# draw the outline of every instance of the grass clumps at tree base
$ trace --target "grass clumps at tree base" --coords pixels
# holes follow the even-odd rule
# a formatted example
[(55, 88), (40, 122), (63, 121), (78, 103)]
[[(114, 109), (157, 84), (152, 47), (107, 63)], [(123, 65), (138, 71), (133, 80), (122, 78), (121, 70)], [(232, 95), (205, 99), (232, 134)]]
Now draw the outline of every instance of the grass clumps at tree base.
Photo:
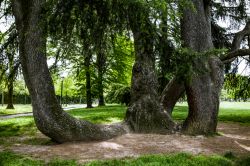
[(250, 160), (250, 157), (246, 158), (236, 158), (232, 159), (221, 156), (209, 156), (197, 155), (197, 156), (189, 154), (183, 153), (167, 155), (152, 155), (142, 156), (138, 158), (129, 158), (110, 160), (102, 161), (98, 160), (82, 164), (77, 163), (75, 160), (71, 160), (53, 159), (47, 163), (43, 160), (34, 159), (30, 157), (24, 155), (20, 155), (9, 151), (0, 152), (0, 165), (3, 166), (42, 166), (46, 165), (51, 166), (104, 166), (102, 165), (109, 166), (166, 166), (187, 166), (191, 165), (214, 166), (234, 166), (232, 165), (241, 166), (247, 166)]

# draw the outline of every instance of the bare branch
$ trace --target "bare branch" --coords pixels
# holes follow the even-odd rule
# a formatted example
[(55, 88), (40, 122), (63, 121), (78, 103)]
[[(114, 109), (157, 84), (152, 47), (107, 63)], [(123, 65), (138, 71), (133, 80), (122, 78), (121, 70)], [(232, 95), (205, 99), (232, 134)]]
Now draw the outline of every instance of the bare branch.
[(234, 51), (238, 49), (240, 49), (240, 47), (241, 43), (245, 36), (249, 36), (250, 34), (250, 22), (249, 20), (246, 24), (245, 28), (241, 31), (240, 31), (237, 33), (235, 35), (234, 40), (233, 38), (232, 49), (230, 50)]
[(223, 63), (227, 63), (231, 62), (237, 57), (241, 57), (245, 56), (250, 55), (250, 49), (240, 49), (230, 52), (224, 56), (219, 59), (221, 59)]
[(235, 60), (235, 58), (240, 57), (238, 56), (243, 56), (250, 55), (250, 49), (240, 49), (240, 47), (241, 43), (245, 36), (250, 36), (250, 19), (246, 24), (246, 25), (243, 30), (236, 33), (234, 37), (232, 45), (231, 52), (230, 52), (224, 56), (220, 57), (220, 58), (223, 62), (224, 63), (229, 63)]

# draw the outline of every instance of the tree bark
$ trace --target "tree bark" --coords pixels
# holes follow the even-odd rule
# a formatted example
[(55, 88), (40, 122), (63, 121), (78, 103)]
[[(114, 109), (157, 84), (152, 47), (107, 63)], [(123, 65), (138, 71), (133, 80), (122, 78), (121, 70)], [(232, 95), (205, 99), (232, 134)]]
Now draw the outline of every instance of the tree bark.
[(13, 86), (15, 78), (16, 72), (17, 69), (15, 69), (14, 64), (14, 55), (10, 53), (6, 53), (8, 54), (9, 66), (9, 68), (8, 83), (7, 82), (8, 86), (7, 101), (7, 105), (6, 109), (14, 109), (13, 100), (13, 91), (14, 87)]
[(14, 109), (13, 100), (13, 81), (14, 80), (10, 79), (8, 81), (8, 94), (7, 101), (7, 105), (6, 109)]
[(183, 95), (185, 91), (184, 82), (176, 77), (174, 77), (167, 85), (163, 91), (161, 97), (161, 102), (164, 108), (164, 110), (168, 112), (170, 116), (172, 113), (173, 109), (179, 98)]
[(104, 53), (100, 52), (99, 54), (98, 52), (97, 59), (97, 64), (98, 76), (97, 80), (98, 86), (97, 84), (98, 88), (98, 102), (99, 100), (98, 106), (105, 106), (104, 96), (103, 92), (104, 94), (103, 85), (103, 78), (106, 62), (106, 58)]
[(102, 126), (93, 124), (89, 122), (76, 119), (64, 112), (57, 101), (52, 80), (48, 68), (46, 60), (46, 39), (45, 26), (46, 24), (43, 11), (43, 5), (45, 4), (45, 0), (12, 0), (13, 11), (18, 32), (19, 42), (19, 50), (21, 63), (25, 81), (32, 99), (33, 113), (36, 125), (41, 132), (54, 140), (58, 142), (79, 141), (86, 141), (108, 139), (126, 132), (123, 125), (119, 125)]
[[(219, 107), (219, 97), (220, 93), (223, 83), (223, 65), (219, 58), (212, 56), (207, 56), (209, 57), (194, 58), (193, 62), (193, 66), (195, 71), (191, 76), (190, 80), (185, 80), (185, 87), (187, 95), (189, 110), (188, 116), (183, 125), (182, 129), (184, 133), (191, 134), (212, 134), (216, 132), (217, 120), (218, 113)], [(192, 0), (195, 8), (195, 12), (191, 9), (184, 9), (183, 13), (183, 17), (181, 21), (181, 33), (184, 46), (189, 48), (197, 52), (204, 52), (213, 49), (212, 39), (211, 36), (210, 9), (209, 0)]]
[[(125, 120), (129, 126), (132, 131), (142, 133), (156, 132), (165, 133), (171, 133), (175, 125), (168, 113), (164, 112), (163, 108), (160, 103), (158, 97), (158, 85), (157, 76), (155, 72), (155, 57), (153, 53), (153, 47), (152, 26), (150, 21), (147, 16), (144, 12), (137, 12), (136, 15), (129, 15), (130, 26), (132, 30), (134, 38), (135, 56), (135, 63), (133, 67), (132, 75), (131, 96), (131, 102), (126, 114)], [(141, 9), (138, 10), (138, 6), (134, 5), (129, 7), (129, 11), (140, 11)]]
[(84, 64), (85, 68), (86, 84), (86, 94), (87, 108), (93, 108), (92, 104), (92, 100), (91, 85), (91, 74), (90, 67), (91, 53), (87, 53), (87, 56), (86, 54)]

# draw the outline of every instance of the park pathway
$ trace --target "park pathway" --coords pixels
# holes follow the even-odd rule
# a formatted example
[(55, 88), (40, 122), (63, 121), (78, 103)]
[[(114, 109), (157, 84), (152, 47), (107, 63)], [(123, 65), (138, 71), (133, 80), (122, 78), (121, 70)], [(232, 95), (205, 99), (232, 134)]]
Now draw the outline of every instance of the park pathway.
[[(0, 115), (0, 120), (14, 118), (18, 117), (33, 116), (33, 113), (31, 112), (28, 112), (24, 113), (13, 114), (5, 115)], [(86, 106), (86, 104), (76, 104), (74, 105), (68, 105), (67, 107), (63, 107), (63, 110), (66, 111), (74, 109), (83, 108), (87, 107)]]

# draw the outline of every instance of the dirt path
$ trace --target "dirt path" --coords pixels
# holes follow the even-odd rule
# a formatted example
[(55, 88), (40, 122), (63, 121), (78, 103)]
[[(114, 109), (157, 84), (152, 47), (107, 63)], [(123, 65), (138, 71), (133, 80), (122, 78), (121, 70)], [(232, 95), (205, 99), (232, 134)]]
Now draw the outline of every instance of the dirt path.
[[(250, 128), (248, 127), (237, 124), (225, 123), (219, 123), (218, 130), (221, 136), (208, 137), (198, 136), (188, 136), (179, 134), (167, 135), (145, 134), (127, 134), (107, 141), (83, 143), (83, 142), (59, 144), (55, 145), (35, 145), (15, 144), (9, 148), (17, 153), (27, 154), (39, 159), (49, 160), (53, 158), (74, 159), (80, 162), (84, 162), (96, 159), (105, 159), (129, 157), (129, 156), (134, 157), (144, 154), (175, 153), (173, 152), (188, 152), (194, 154), (219, 154), (223, 155), (227, 152), (232, 152), (236, 155), (250, 155)], [(40, 134), (39, 139), (49, 140), (48, 138)], [(25, 140), (26, 138), (21, 138)]]

